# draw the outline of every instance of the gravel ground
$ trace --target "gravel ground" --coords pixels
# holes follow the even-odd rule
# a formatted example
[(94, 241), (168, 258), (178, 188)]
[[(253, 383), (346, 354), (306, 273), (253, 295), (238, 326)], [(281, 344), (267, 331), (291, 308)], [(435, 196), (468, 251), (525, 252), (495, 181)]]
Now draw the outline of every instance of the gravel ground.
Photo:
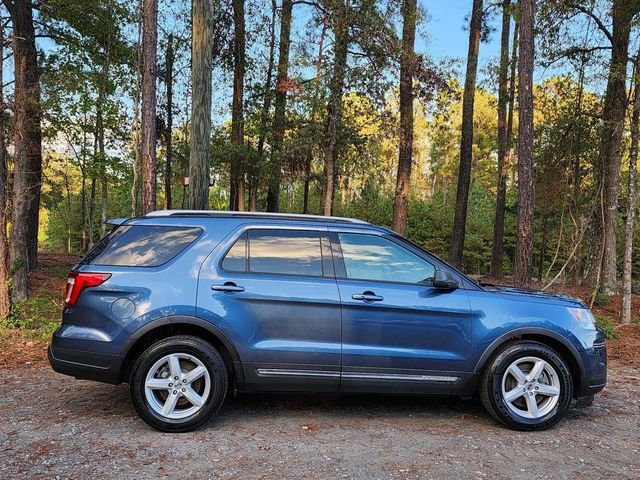
[(127, 388), (82, 381), (59, 375), (42, 363), (4, 369), (3, 392), (0, 396), (0, 447), (2, 462), (1, 478), (182, 478), (393, 478), (640, 478), (640, 369), (617, 366), (610, 369), (610, 384), (590, 408), (572, 410), (568, 418), (552, 431), (531, 433), (512, 432), (496, 424), (484, 411), (479, 402), (449, 399), (366, 396), (337, 397), (276, 395), (242, 396), (227, 399), (219, 416), (195, 432), (184, 434), (163, 434), (150, 429), (136, 415), (128, 399)]

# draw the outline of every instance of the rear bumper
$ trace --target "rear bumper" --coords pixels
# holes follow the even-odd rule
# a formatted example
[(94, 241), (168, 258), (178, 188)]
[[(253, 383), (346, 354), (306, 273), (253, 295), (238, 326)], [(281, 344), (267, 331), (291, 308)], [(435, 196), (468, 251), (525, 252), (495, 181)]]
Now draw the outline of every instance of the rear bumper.
[(48, 349), (48, 360), (54, 371), (80, 379), (92, 380), (106, 383), (115, 384), (121, 383), (120, 370), (123, 360), (121, 356), (98, 353), (92, 351), (66, 347), (57, 345), (58, 341), (54, 337)]

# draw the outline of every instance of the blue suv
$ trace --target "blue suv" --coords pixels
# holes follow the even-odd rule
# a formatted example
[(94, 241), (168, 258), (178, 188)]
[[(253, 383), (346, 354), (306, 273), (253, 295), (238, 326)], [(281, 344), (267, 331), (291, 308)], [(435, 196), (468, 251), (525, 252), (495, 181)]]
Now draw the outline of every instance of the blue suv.
[(575, 398), (588, 403), (606, 384), (606, 350), (603, 332), (596, 327), (593, 315), (580, 300), (563, 295), (478, 284), (433, 255), (387, 229), (354, 219), (299, 215), (196, 211), (157, 211), (144, 217), (113, 221), (116, 228), (96, 245), (69, 274), (62, 324), (53, 335), (48, 358), (55, 371), (79, 378), (116, 384), (128, 381), (132, 403), (143, 420), (158, 430), (176, 432), (194, 429), (218, 412), (228, 391), (427, 394), (479, 397), (490, 414), (508, 427), (520, 430), (541, 430), (560, 422)]

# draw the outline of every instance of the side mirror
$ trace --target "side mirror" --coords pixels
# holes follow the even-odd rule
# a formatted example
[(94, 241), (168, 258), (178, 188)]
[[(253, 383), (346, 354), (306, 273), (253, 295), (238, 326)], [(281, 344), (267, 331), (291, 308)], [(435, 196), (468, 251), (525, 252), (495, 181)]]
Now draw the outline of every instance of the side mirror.
[(433, 284), (434, 288), (442, 290), (455, 290), (460, 286), (458, 281), (453, 275), (450, 271), (436, 268), (435, 273)]

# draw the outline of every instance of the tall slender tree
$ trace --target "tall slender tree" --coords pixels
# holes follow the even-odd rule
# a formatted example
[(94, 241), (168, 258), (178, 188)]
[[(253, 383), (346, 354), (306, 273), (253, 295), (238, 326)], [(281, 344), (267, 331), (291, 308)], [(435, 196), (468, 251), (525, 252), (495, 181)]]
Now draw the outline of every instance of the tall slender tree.
[[(271, 5), (272, 11), (270, 27), (270, 34), (268, 63), (263, 92), (263, 104), (260, 119), (260, 127), (256, 149), (257, 153), (257, 164), (261, 164), (264, 158), (264, 146), (268, 130), (270, 129), (271, 123), (270, 111), (273, 98), (272, 86), (275, 63), (276, 29), (276, 21), (278, 8), (276, 0), (272, 0)], [(257, 211), (258, 181), (258, 172), (257, 165), (253, 164), (250, 168), (249, 177), (249, 211)]]
[(518, 216), (516, 245), (515, 280), (516, 286), (525, 287), (530, 286), (534, 233), (533, 229), (534, 213), (534, 181), (533, 176), (534, 154), (533, 105), (534, 35), (535, 0), (520, 0), (520, 19), (518, 77), (518, 109), (519, 117), (518, 140)]
[(207, 209), (209, 192), (211, 116), (211, 103), (212, 87), (213, 9), (212, 0), (192, 0), (192, 30), (191, 67), (192, 85), (191, 126), (189, 172), (189, 209)]
[(111, 63), (111, 45), (112, 47), (111, 28), (112, 22), (108, 22), (104, 34), (98, 39), (100, 44), (102, 59), (101, 71), (98, 86), (98, 93), (96, 103), (96, 144), (97, 148), (96, 163), (98, 168), (100, 184), (101, 206), (101, 236), (105, 236), (106, 230), (108, 192), (107, 167), (107, 163), (105, 143), (105, 135), (104, 114), (107, 91), (107, 85), (109, 81), (109, 74)]
[(244, 0), (233, 0), (234, 34), (234, 71), (232, 109), (231, 142), (234, 148), (231, 168), (230, 209), (240, 211), (244, 210), (244, 175), (243, 168), (244, 122), (243, 112), (244, 94), (245, 56), (245, 23)]
[(166, 209), (171, 209), (172, 205), (172, 193), (171, 188), (173, 152), (173, 76), (174, 74), (173, 69), (175, 53), (174, 46), (174, 38), (173, 34), (168, 34), (165, 58), (164, 80), (166, 89), (166, 123), (164, 131), (165, 149), (165, 170), (164, 174), (165, 206)]
[(599, 189), (597, 203), (599, 207), (595, 208), (591, 223), (592, 227), (591, 236), (592, 240), (587, 273), (584, 280), (585, 285), (599, 288), (606, 296), (614, 293), (617, 288), (616, 233), (622, 142), (627, 103), (627, 68), (631, 26), (634, 18), (640, 11), (640, 3), (635, 0), (614, 0), (611, 11), (613, 27), (611, 31), (594, 15), (589, 15), (596, 20), (600, 28), (611, 43), (611, 54), (606, 91), (602, 111), (602, 126), (597, 169)]
[(497, 192), (496, 205), (494, 221), (492, 253), (490, 268), (490, 274), (495, 277), (501, 277), (503, 270), (503, 248), (504, 226), (506, 195), (506, 179), (505, 164), (509, 154), (508, 127), (507, 110), (509, 99), (508, 77), (509, 73), (509, 54), (511, 11), (511, 0), (503, 0), (502, 6), (503, 10), (502, 15), (501, 48), (498, 78), (498, 133)]
[[(11, 311), (10, 279), (9, 248), (7, 233), (8, 201), (8, 175), (7, 162), (5, 110), (3, 85), (0, 84), (0, 320), (5, 319), (10, 315)], [(0, 28), (0, 59), (4, 59), (4, 24)], [(3, 71), (4, 61), (0, 60), (0, 78), (3, 78)]]
[(626, 85), (629, 41), (632, 22), (634, 17), (640, 10), (640, 3), (636, 0), (614, 0), (612, 12), (613, 22), (613, 44), (610, 75), (608, 81), (603, 116), (604, 125), (601, 143), (600, 162), (604, 202), (603, 217), (603, 234), (604, 246), (602, 258), (601, 291), (607, 295), (614, 294), (617, 288), (616, 237), (622, 142), (625, 116), (628, 102)]
[(143, 0), (143, 36), (142, 57), (143, 61), (141, 118), (142, 122), (142, 163), (141, 167), (142, 179), (142, 213), (145, 214), (156, 209), (156, 144), (157, 140), (156, 123), (156, 74), (157, 36), (157, 13), (158, 9), (157, 0)]
[(286, 124), (286, 102), (288, 86), (288, 75), (291, 25), (292, 21), (292, 10), (293, 4), (292, 0), (283, 0), (281, 14), (279, 48), (279, 53), (275, 91), (273, 130), (272, 138), (271, 171), (267, 196), (267, 211), (278, 212), (280, 207), (279, 195), (282, 170), (283, 143)]
[(621, 315), (621, 323), (626, 324), (631, 323), (632, 295), (632, 259), (635, 219), (637, 207), (636, 203), (637, 197), (636, 193), (638, 152), (640, 136), (640, 52), (639, 50), (635, 58), (633, 97), (633, 110), (631, 122), (631, 141), (629, 155), (628, 185), (625, 230), (623, 256), (623, 293)]
[(329, 98), (327, 108), (327, 115), (324, 128), (324, 143), (323, 147), (325, 180), (321, 211), (322, 215), (332, 215), (335, 186), (335, 178), (336, 172), (335, 167), (339, 146), (339, 137), (342, 123), (343, 105), (343, 95), (347, 63), (349, 40), (349, 31), (351, 12), (350, 0), (337, 0), (331, 13), (330, 23), (334, 34), (334, 57), (332, 75), (329, 88)]
[(10, 14), (12, 25), (12, 45), (15, 69), (14, 74), (14, 93), (15, 111), (13, 128), (14, 158), (12, 213), (10, 239), (10, 261), (13, 274), (12, 289), (13, 301), (20, 302), (28, 299), (28, 271), (36, 267), (37, 253), (38, 227), (42, 166), (40, 91), (40, 77), (38, 68), (32, 5), (29, 0), (2, 0)]
[(399, 148), (399, 155), (392, 227), (397, 233), (404, 235), (406, 231), (413, 153), (413, 141), (414, 119), (413, 102), (414, 98), (413, 89), (413, 72), (415, 65), (415, 54), (414, 50), (417, 18), (417, 0), (404, 0), (402, 5), (403, 27), (402, 42), (400, 60), (400, 101), (399, 105), (400, 115)]
[(473, 0), (472, 12), (470, 22), (469, 39), (466, 74), (463, 99), (459, 170), (456, 197), (456, 204), (449, 261), (456, 267), (462, 267), (469, 191), (470, 190), (473, 149), (473, 130), (474, 108), (478, 58), (481, 34), (483, 11), (483, 0)]
[[(315, 63), (315, 73), (310, 121), (311, 133), (315, 139), (316, 126), (318, 118), (319, 102), (322, 80), (322, 71), (324, 55), (324, 47), (326, 35), (328, 27), (327, 22), (327, 17), (325, 16), (322, 22), (322, 27), (318, 44), (318, 51)], [(303, 193), (303, 214), (309, 214), (309, 194), (311, 178), (312, 163), (314, 147), (316, 143), (308, 140), (305, 157)]]

